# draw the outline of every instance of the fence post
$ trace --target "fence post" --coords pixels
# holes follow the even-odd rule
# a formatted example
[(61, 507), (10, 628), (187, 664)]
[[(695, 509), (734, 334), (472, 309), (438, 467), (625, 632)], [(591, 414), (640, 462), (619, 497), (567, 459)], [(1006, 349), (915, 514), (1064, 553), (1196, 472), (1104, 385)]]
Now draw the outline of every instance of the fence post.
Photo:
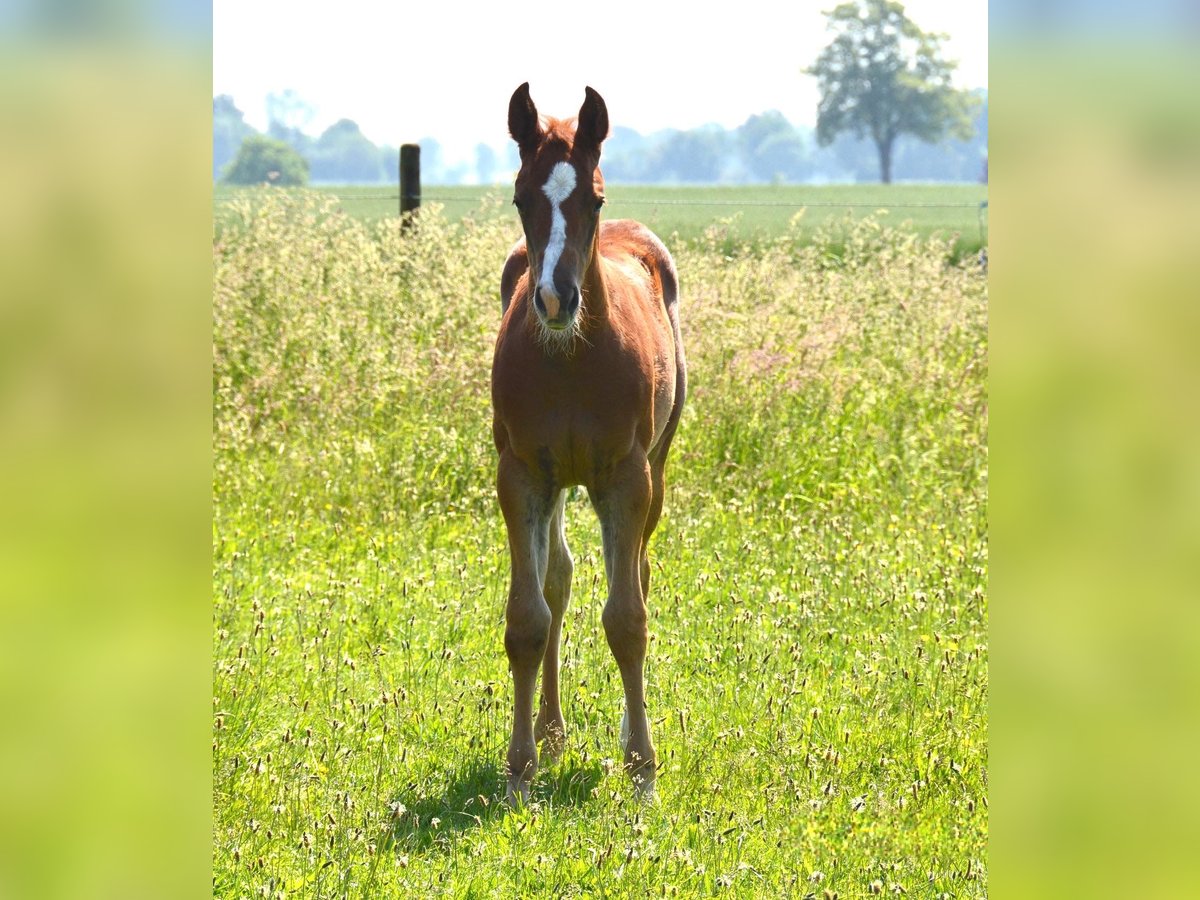
[(416, 144), (405, 144), (400, 147), (399, 166), (400, 198), (400, 211), (403, 228), (411, 225), (412, 213), (420, 207), (421, 192), (420, 179), (420, 147)]

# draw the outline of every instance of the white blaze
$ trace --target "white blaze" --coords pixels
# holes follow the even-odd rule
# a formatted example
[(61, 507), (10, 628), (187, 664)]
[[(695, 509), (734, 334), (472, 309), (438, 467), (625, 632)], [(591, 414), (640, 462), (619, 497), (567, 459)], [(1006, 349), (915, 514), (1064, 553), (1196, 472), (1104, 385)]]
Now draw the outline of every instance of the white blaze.
[(555, 165), (542, 189), (551, 204), (551, 227), (549, 239), (543, 259), (539, 287), (548, 287), (553, 291), (553, 274), (564, 246), (566, 234), (566, 222), (560, 206), (571, 194), (576, 186), (577, 180), (575, 170), (570, 163), (563, 161)]

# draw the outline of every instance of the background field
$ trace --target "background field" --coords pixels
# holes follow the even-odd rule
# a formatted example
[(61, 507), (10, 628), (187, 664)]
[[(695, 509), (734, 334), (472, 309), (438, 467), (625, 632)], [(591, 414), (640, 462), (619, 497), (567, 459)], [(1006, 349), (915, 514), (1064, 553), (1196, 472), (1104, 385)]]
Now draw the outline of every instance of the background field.
[(215, 896), (869, 896), (986, 896), (987, 879), (987, 285), (977, 264), (953, 264), (949, 244), (867, 220), (829, 232), (785, 230), (748, 248), (714, 234), (675, 242), (692, 389), (671, 461), (665, 515), (653, 543), (647, 700), (661, 763), (659, 807), (638, 806), (618, 765), (621, 686), (602, 633), (603, 569), (595, 520), (582, 495), (568, 503), (568, 539), (577, 561), (565, 630), (563, 692), (569, 746), (562, 762), (538, 773), (532, 807), (508, 813), (501, 802), (511, 698), (502, 638), (508, 558), (494, 493), (488, 376), (498, 315), (497, 274), (513, 232), (506, 218), (425, 216), (413, 232), (345, 213), (324, 193), (241, 196), (214, 242), (214, 670), (213, 674), (214, 888)]
[[(789, 232), (790, 219), (802, 213), (799, 227), (792, 232), (800, 243), (808, 242), (819, 229), (870, 216), (892, 226), (909, 226), (919, 234), (951, 240), (956, 256), (972, 254), (987, 244), (988, 218), (986, 185), (919, 184), (806, 186), (667, 187), (607, 185), (606, 217), (636, 218), (652, 227), (661, 237), (696, 241), (714, 226), (733, 239), (755, 241)], [(425, 186), (422, 204), (439, 207), (445, 217), (455, 222), (465, 216), (496, 215), (518, 227), (509, 186), (463, 187)], [(398, 187), (382, 186), (333, 186), (316, 189), (337, 197), (347, 215), (370, 223), (398, 215)], [(227, 200), (256, 190), (217, 184), (214, 188), (217, 227), (228, 224)]]

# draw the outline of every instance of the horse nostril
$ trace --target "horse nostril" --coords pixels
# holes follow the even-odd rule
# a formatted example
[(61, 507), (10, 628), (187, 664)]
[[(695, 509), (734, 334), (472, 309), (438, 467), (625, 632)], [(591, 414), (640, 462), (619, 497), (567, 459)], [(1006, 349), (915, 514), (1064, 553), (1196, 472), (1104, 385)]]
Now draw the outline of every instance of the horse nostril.
[(539, 288), (536, 294), (536, 300), (538, 301), (540, 310), (545, 317), (551, 320), (557, 320), (560, 316), (562, 304), (556, 291), (551, 288), (543, 286)]
[(546, 308), (541, 296), (541, 291), (535, 291), (534, 296), (534, 305), (537, 312), (543, 316), (546, 316)]
[(581, 298), (579, 288), (572, 288), (565, 305), (568, 313), (572, 315), (576, 312), (579, 307)]

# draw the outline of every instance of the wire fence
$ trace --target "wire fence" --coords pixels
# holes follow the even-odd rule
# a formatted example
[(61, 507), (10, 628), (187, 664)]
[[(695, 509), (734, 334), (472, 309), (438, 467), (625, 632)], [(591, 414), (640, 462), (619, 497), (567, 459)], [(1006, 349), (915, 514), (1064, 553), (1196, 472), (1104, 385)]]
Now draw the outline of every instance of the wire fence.
[[(621, 196), (620, 191), (612, 191), (609, 196), (610, 210), (625, 207), (656, 208), (771, 209), (799, 211), (806, 208), (841, 210), (976, 210), (980, 246), (985, 245), (987, 240), (989, 201), (932, 201), (904, 200), (867, 202), (859, 200), (794, 199), (763, 199), (747, 198), (739, 199)], [(498, 189), (486, 194), (473, 191), (456, 194), (441, 193), (435, 190), (408, 197), (418, 204), (432, 204), (477, 206), (484, 197), (491, 196), (502, 201), (503, 192)], [(353, 191), (342, 196), (344, 200), (394, 203), (398, 209), (402, 194), (399, 187), (393, 190), (365, 191)]]
[[(987, 200), (980, 202), (901, 202), (873, 203), (845, 201), (796, 200), (786, 201), (758, 200), (677, 199), (671, 198), (638, 198), (617, 196), (608, 198), (610, 203), (627, 205), (723, 207), (765, 207), (799, 209), (806, 207), (851, 208), (877, 209), (936, 208), (987, 209)], [(478, 204), (481, 195), (457, 196), (422, 193), (416, 197), (422, 202)], [(350, 197), (356, 200), (375, 200), (399, 202), (401, 196), (398, 191), (390, 193), (353, 193)]]
[[(660, 207), (769, 208), (800, 210), (808, 207), (812, 208), (889, 210), (920, 209), (977, 209), (979, 239), (981, 244), (986, 242), (987, 225), (985, 221), (989, 208), (989, 201), (932, 202), (920, 201), (877, 203), (847, 201), (809, 200), (766, 200), (744, 199), (739, 200), (656, 198), (617, 198), (610, 198), (610, 202), (617, 208), (623, 205)], [(417, 197), (420, 202), (477, 204), (480, 197), (452, 196), (434, 194)], [(356, 195), (363, 199), (378, 199), (399, 202), (400, 196), (399, 192), (387, 195)]]

